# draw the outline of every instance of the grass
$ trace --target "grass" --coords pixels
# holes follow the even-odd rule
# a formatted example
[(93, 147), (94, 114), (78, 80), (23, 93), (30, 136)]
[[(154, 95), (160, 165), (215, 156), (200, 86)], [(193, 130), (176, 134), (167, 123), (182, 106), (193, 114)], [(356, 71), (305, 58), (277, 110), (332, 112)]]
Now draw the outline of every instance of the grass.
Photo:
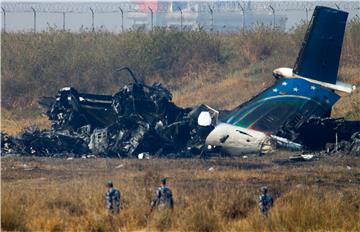
[(47, 118), (46, 116), (37, 115), (25, 117), (21, 117), (19, 118), (17, 114), (7, 110), (3, 108), (1, 112), (1, 129), (11, 135), (16, 135), (20, 133), (26, 128), (36, 125), (40, 128), (50, 128), (50, 122)]
[[(279, 153), (265, 157), (252, 157), (248, 159), (234, 158), (202, 160), (186, 159), (171, 160), (167, 159), (156, 159), (144, 161), (134, 160), (102, 159), (85, 160), (81, 159), (70, 160), (28, 157), (12, 157), (2, 158), (2, 190), (1, 225), (3, 230), (79, 231), (132, 231), (139, 230), (162, 231), (318, 231), (358, 231), (360, 227), (360, 195), (357, 174), (360, 170), (360, 160), (356, 157), (349, 157), (342, 159), (335, 157), (323, 157), (321, 160), (300, 165), (277, 165), (273, 161), (289, 157), (287, 153)], [(161, 176), (169, 176), (169, 185), (173, 191), (175, 203), (174, 212), (149, 212), (149, 203)], [(106, 190), (104, 186), (107, 179), (111, 179), (122, 192), (122, 209), (120, 215), (108, 215), (105, 208), (104, 195)], [(258, 213), (257, 198), (259, 194), (259, 187), (267, 184), (276, 201), (268, 217), (264, 217)], [(23, 164), (27, 164), (33, 170), (24, 170)], [(352, 168), (349, 172), (345, 166), (351, 162)], [(209, 167), (214, 167), (214, 171), (208, 171)], [(124, 165), (120, 168), (115, 168), (120, 164)]]

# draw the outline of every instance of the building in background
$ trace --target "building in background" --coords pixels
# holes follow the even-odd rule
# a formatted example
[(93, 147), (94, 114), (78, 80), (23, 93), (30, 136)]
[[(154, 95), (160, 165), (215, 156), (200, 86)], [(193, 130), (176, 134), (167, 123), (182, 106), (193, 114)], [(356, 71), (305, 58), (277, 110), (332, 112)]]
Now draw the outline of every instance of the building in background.
[(243, 7), (239, 2), (231, 1), (209, 2), (179, 1), (133, 1), (132, 9), (127, 18), (134, 29), (141, 29), (151, 30), (152, 27), (167, 27), (181, 29), (181, 28), (192, 29), (202, 28), (206, 30), (210, 30), (222, 32), (236, 32), (242, 29), (247, 29), (252, 28), (258, 25), (273, 25), (275, 21), (275, 28), (285, 31), (287, 18), (285, 14), (272, 14), (271, 8), (267, 9), (254, 10), (250, 1), (243, 3)]

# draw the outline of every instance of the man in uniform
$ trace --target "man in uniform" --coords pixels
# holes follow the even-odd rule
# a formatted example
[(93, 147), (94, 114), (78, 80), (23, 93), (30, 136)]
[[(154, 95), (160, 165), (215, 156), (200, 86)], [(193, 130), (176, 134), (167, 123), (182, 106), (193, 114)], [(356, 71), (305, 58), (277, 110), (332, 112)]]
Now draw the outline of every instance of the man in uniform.
[(262, 188), (261, 186), (261, 194), (259, 198), (259, 205), (260, 211), (262, 214), (267, 216), (267, 214), (269, 210), (273, 205), (273, 198), (268, 194), (268, 190), (267, 186), (263, 186)]
[(155, 194), (155, 196), (150, 205), (150, 206), (151, 212), (158, 204), (160, 209), (173, 209), (173, 199), (172, 192), (168, 186), (166, 186), (166, 178), (162, 178), (161, 181), (160, 179), (161, 185), (157, 190)]
[(106, 185), (106, 186), (108, 189), (106, 193), (106, 202), (107, 208), (110, 213), (114, 213), (118, 214), (120, 211), (120, 196), (121, 198), (120, 192), (119, 190), (113, 187), (113, 185), (112, 181), (109, 180)]

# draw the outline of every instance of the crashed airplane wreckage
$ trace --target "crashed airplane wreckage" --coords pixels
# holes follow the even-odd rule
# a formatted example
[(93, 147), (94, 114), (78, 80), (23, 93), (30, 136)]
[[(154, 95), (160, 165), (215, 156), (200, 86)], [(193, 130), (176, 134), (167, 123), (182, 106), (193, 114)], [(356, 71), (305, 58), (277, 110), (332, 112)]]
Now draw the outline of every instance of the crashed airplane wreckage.
[[(272, 143), (285, 147), (295, 149), (305, 149), (316, 150), (323, 149), (327, 143), (336, 143), (343, 140), (349, 141), (354, 134), (360, 132), (360, 122), (328, 118), (331, 114), (332, 106), (341, 98), (334, 91), (344, 92), (350, 94), (355, 90), (355, 86), (337, 81), (340, 56), (348, 13), (327, 7), (317, 6), (315, 9), (298, 56), (293, 69), (289, 68), (278, 68), (273, 71), (273, 76), (277, 79), (274, 84), (247, 102), (241, 105), (222, 118), (221, 121), (209, 135), (206, 140), (207, 144), (222, 147), (231, 154), (260, 151), (264, 152), (269, 151)], [(353, 148), (357, 154), (360, 154), (359, 148)]]
[[(38, 102), (47, 109), (47, 115), (52, 125), (52, 131), (41, 131), (35, 128), (25, 131), (18, 139), (2, 134), (2, 150), (6, 152), (46, 156), (52, 156), (68, 154), (82, 155), (91, 153), (103, 156), (132, 157), (143, 153), (156, 154), (160, 156), (179, 156), (184, 157), (195, 154), (200, 154), (207, 134), (215, 127), (210, 124), (200, 127), (197, 123), (198, 116), (203, 112), (212, 112), (212, 117), (216, 116), (217, 112), (209, 107), (202, 105), (192, 108), (181, 108), (171, 102), (172, 94), (160, 84), (156, 83), (150, 86), (140, 82), (134, 77), (134, 82), (125, 86), (113, 96), (80, 93), (73, 88), (64, 88), (59, 91), (56, 98), (44, 97)], [(133, 75), (130, 69), (124, 68), (129, 71)]]
[(281, 68), (274, 70), (273, 75), (277, 80), (273, 85), (231, 111), (217, 111), (206, 105), (202, 105), (192, 108), (180, 108), (173, 103), (171, 93), (160, 84), (147, 85), (138, 81), (129, 68), (122, 68), (128, 71), (134, 79), (133, 83), (123, 87), (119, 92), (112, 96), (81, 93), (72, 88), (62, 88), (55, 98), (45, 97), (38, 102), (47, 109), (47, 114), (52, 124), (52, 130), (41, 131), (36, 128), (24, 132), (18, 139), (2, 133), (2, 153), (15, 153), (45, 156), (71, 154), (80, 155), (93, 154), (107, 156), (128, 157), (150, 155), (187, 157), (207, 154), (212, 151), (218, 153), (222, 151), (234, 155), (246, 153), (268, 153), (279, 147), (298, 150), (324, 150), (327, 144), (337, 144), (333, 150), (341, 150), (360, 155), (360, 121), (348, 121), (330, 118), (332, 107), (339, 98), (335, 91), (350, 93), (355, 90), (354, 86), (337, 81), (337, 74), (347, 16), (346, 12), (325, 7), (316, 7), (308, 30), (294, 68)]

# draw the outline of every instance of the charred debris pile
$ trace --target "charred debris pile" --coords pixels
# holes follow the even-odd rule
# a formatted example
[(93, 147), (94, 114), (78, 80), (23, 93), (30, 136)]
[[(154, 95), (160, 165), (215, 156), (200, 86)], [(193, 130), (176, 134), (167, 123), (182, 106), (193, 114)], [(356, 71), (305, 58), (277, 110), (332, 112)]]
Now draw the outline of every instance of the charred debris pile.
[[(52, 125), (50, 130), (41, 130), (35, 127), (28, 128), (21, 135), (14, 137), (1, 132), (1, 154), (12, 154), (59, 157), (74, 156), (80, 157), (96, 155), (107, 157), (134, 157), (145, 158), (151, 155), (171, 157), (183, 157), (204, 156), (212, 153), (217, 154), (222, 151), (217, 147), (208, 147), (205, 143), (206, 138), (216, 125), (217, 119), (227, 115), (227, 111), (218, 112), (206, 105), (201, 105), (191, 108), (182, 108), (175, 105), (172, 101), (172, 93), (159, 83), (148, 85), (138, 81), (129, 68), (123, 68), (128, 70), (133, 78), (133, 82), (125, 86), (113, 96), (82, 93), (73, 88), (67, 87), (60, 90), (55, 97), (42, 97), (38, 103), (46, 109), (46, 113)], [(285, 139), (279, 141), (286, 141), (279, 146), (292, 149), (291, 141), (301, 145), (301, 149), (307, 149), (313, 151), (324, 150), (328, 153), (344, 152), (349, 154), (360, 155), (360, 121), (346, 121), (342, 119), (326, 118), (311, 118), (300, 124), (296, 125), (287, 123), (274, 135)], [(198, 120), (200, 115), (205, 112), (211, 117), (211, 122), (205, 125), (199, 125)], [(279, 147), (278, 140), (275, 144)]]
[(175, 105), (172, 101), (172, 94), (160, 84), (147, 85), (134, 79), (134, 82), (125, 86), (113, 96), (79, 93), (76, 89), (67, 87), (60, 90), (55, 98), (49, 97), (40, 98), (39, 104), (47, 109), (46, 113), (52, 125), (51, 130), (41, 130), (35, 127), (26, 129), (19, 137), (8, 136), (5, 132), (1, 134), (1, 146), (2, 154), (12, 153), (25, 155), (48, 156), (65, 156), (69, 154), (79, 156), (93, 154), (110, 157), (147, 157), (154, 154), (161, 156), (175, 156), (187, 157), (201, 154), (204, 147), (206, 137), (214, 127), (213, 125), (203, 126), (198, 126), (197, 119), (202, 111), (218, 113), (203, 104), (193, 108), (182, 108)]

